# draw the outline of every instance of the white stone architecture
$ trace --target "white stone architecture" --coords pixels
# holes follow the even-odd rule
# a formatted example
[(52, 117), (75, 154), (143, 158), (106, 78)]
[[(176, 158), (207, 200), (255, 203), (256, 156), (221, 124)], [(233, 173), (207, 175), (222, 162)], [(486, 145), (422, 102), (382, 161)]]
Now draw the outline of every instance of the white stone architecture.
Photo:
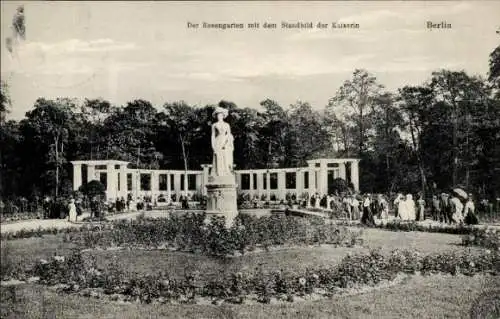
[[(128, 162), (115, 160), (80, 160), (73, 162), (73, 189), (77, 190), (82, 184), (94, 180), (102, 181), (106, 188), (106, 200), (114, 200), (121, 197), (126, 198), (129, 194), (134, 198), (142, 198), (149, 195), (154, 200), (161, 196), (171, 200), (174, 194), (176, 200), (183, 194), (190, 196), (197, 194), (203, 196), (207, 194), (206, 187), (208, 183), (212, 164), (201, 165), (203, 170), (174, 170), (136, 169), (128, 168)], [(359, 159), (351, 158), (324, 158), (307, 161), (307, 167), (287, 168), (257, 169), (234, 170), (238, 187), (238, 192), (255, 197), (278, 200), (285, 199), (287, 195), (293, 194), (299, 197), (305, 194), (328, 194), (333, 180), (340, 177), (353, 185), (355, 190), (359, 192)]]

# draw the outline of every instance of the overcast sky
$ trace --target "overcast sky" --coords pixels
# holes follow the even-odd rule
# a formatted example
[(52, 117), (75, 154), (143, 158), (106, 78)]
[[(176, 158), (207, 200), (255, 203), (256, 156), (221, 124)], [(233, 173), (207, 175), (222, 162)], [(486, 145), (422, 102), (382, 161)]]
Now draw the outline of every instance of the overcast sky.
[[(25, 2), (27, 39), (13, 57), (6, 49), (5, 38), (11, 35), (10, 25), (17, 6), (23, 2), (1, 1), (1, 77), (9, 83), (13, 107), (10, 118), (21, 118), (38, 97), (104, 98), (117, 105), (138, 98), (146, 99), (159, 106), (168, 101), (184, 100), (189, 103), (202, 105), (216, 103), (222, 99), (233, 101), (240, 107), (259, 107), (259, 102), (269, 97), (286, 107), (298, 100), (310, 102), (315, 108), (323, 108), (345, 80), (349, 78), (355, 68), (365, 68), (376, 76), (381, 84), (392, 90), (407, 84), (420, 84), (429, 78), (431, 71), (446, 68), (486, 76), (488, 68), (488, 55), (500, 42), (500, 36), (494, 32), (500, 27), (500, 1), (466, 2), (453, 1), (441, 2), (380, 2), (376, 1), (354, 2), (248, 2), (244, 3), (214, 2), (205, 3), (147, 2)], [(274, 23), (289, 22), (355, 22), (361, 26), (358, 30), (327, 29), (323, 30), (250, 29), (240, 30), (187, 29), (187, 23), (248, 23), (265, 21)], [(426, 21), (452, 23), (452, 29), (428, 31)]]

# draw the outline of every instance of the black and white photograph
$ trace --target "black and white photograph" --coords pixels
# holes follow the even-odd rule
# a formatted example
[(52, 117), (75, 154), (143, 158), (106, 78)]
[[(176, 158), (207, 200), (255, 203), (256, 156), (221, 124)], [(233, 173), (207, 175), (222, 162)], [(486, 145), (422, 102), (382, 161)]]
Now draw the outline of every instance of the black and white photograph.
[(365, 1), (1, 1), (0, 182), (0, 318), (113, 318), (122, 319), (164, 318), (282, 319), (289, 318), (500, 318), (500, 1)]

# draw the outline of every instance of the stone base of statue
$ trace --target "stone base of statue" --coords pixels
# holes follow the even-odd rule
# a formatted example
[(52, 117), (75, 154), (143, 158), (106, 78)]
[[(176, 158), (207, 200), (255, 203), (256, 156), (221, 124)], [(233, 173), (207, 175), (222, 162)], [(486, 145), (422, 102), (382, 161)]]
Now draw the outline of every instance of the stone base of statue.
[(236, 184), (234, 175), (229, 175), (227, 176), (210, 176), (206, 186), (207, 190), (207, 207), (206, 212), (208, 219), (212, 216), (221, 216), (225, 217), (227, 227), (230, 227), (238, 213), (237, 206), (237, 199)]

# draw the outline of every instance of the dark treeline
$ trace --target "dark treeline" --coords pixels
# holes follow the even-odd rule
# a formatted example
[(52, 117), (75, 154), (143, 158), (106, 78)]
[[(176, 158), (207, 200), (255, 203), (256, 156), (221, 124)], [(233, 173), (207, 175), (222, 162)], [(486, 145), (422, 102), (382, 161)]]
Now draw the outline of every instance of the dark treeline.
[[(499, 46), (490, 56), (490, 71), (487, 79), (469, 75), (462, 71), (441, 70), (431, 74), (427, 82), (419, 86), (405, 86), (394, 92), (388, 92), (377, 80), (375, 76), (364, 70), (355, 70), (351, 78), (340, 87), (323, 110), (303, 101), (285, 108), (270, 99), (262, 101), (259, 108), (244, 108), (228, 101), (222, 101), (218, 104), (230, 110), (229, 122), (235, 137), (234, 161), (238, 168), (292, 167), (306, 164), (305, 160), (317, 157), (361, 157), (360, 171), (362, 191), (378, 192), (397, 191), (427, 192), (459, 185), (483, 196), (491, 197), (500, 196), (500, 151)], [(214, 105), (194, 106), (179, 101), (158, 106), (144, 100), (134, 100), (122, 106), (116, 106), (103, 99), (88, 99), (82, 102), (67, 98), (52, 100), (40, 98), (21, 121), (5, 120), (10, 105), (7, 85), (2, 82), (0, 118), (1, 124), (1, 159), (0, 193), (2, 197), (53, 194), (62, 194), (70, 191), (72, 168), (69, 161), (79, 159), (114, 159), (130, 161), (132, 167), (150, 168), (199, 169), (201, 164), (211, 163), (210, 130)]]

